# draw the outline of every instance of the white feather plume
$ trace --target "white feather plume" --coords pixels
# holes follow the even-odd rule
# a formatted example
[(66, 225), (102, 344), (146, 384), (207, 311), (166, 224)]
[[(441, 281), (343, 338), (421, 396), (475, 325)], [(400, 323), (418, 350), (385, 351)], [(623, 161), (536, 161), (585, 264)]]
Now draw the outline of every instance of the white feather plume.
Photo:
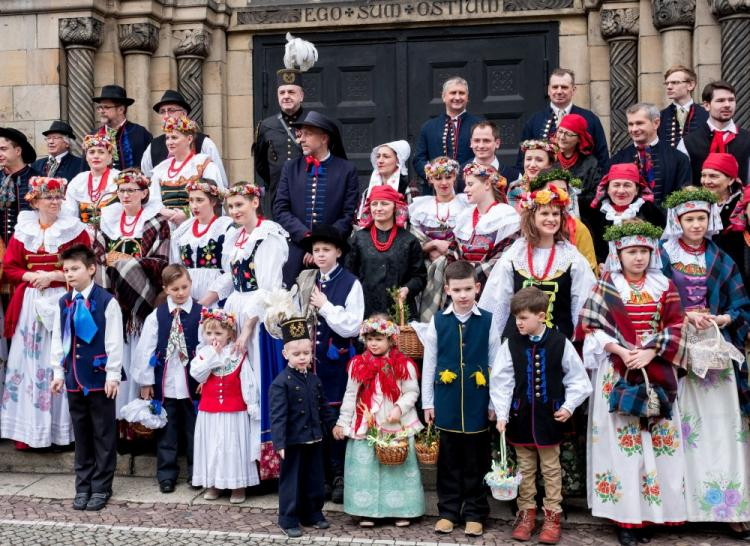
[(265, 297), (263, 302), (266, 310), (264, 321), (265, 326), (270, 335), (278, 339), (282, 339), (281, 323), (297, 315), (298, 314), (296, 306), (294, 302), (293, 293), (284, 289), (280, 288), (268, 293)]
[(318, 59), (318, 54), (317, 50), (313, 44), (300, 38), (293, 37), (290, 32), (286, 34), (287, 43), (285, 47), (284, 64), (287, 69), (298, 69), (303, 72), (309, 70), (315, 63)]

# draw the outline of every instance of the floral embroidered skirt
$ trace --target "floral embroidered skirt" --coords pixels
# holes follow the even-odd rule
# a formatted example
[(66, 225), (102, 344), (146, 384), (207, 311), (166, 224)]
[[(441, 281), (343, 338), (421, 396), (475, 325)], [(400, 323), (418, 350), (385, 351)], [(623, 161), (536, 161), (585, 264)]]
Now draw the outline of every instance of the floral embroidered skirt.
[(415, 518), (423, 515), (425, 510), (424, 495), (418, 463), (414, 446), (414, 437), (409, 438), (409, 452), (406, 460), (402, 465), (388, 466), (380, 464), (376, 456), (374, 447), (369, 445), (366, 440), (348, 440), (346, 450), (344, 481), (344, 511), (349, 514), (369, 518)]

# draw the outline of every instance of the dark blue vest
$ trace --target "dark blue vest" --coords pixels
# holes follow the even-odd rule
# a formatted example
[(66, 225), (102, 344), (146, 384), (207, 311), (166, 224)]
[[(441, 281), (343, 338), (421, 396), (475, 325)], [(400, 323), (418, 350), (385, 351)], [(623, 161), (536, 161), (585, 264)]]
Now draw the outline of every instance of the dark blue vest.
[[(352, 339), (338, 336), (328, 325), (323, 317), (318, 314), (318, 322), (315, 329), (316, 357), (316, 363), (315, 372), (321, 380), (327, 401), (332, 405), (340, 405), (342, 401), (348, 379), (347, 364), (351, 357)], [(357, 278), (350, 272), (340, 265), (333, 274), (333, 278), (325, 283), (318, 282), (318, 286), (332, 304), (338, 306), (344, 306), (347, 298)], [(319, 272), (316, 278), (320, 278)]]
[[(488, 415), (489, 399), (489, 340), (492, 323), (492, 314), (480, 309), (481, 315), (472, 315), (465, 323), (461, 323), (453, 313), (446, 315), (442, 313), (436, 314), (434, 318), (437, 335), (437, 364), (434, 385), (435, 426), (442, 430), (465, 433), (475, 433), (485, 431), (489, 427)], [(456, 373), (456, 378), (449, 382), (443, 382), (440, 375), (445, 371)], [(485, 386), (477, 385), (476, 372), (481, 372), (487, 382)]]
[[(167, 365), (167, 350), (169, 334), (171, 329), (173, 318), (169, 310), (168, 302), (157, 307), (156, 314), (158, 326), (156, 349), (150, 363), (154, 368), (154, 399), (164, 401), (163, 386), (164, 375)], [(189, 362), (193, 359), (199, 341), (198, 337), (200, 320), (202, 307), (194, 299), (190, 314), (181, 309), (180, 316), (187, 348)], [(190, 364), (184, 367), (190, 398), (195, 401), (199, 398), (196, 393), (198, 383), (190, 374)]]
[[(71, 349), (68, 355), (64, 357), (62, 364), (65, 371), (65, 382), (66, 390), (72, 392), (85, 392), (103, 390), (106, 379), (106, 366), (108, 358), (105, 350), (106, 308), (112, 298), (110, 294), (98, 285), (94, 284), (86, 302), (98, 330), (91, 342), (87, 343), (75, 335), (75, 329), (71, 320)], [(73, 309), (72, 293), (68, 291), (59, 301), (61, 324), (61, 333), (65, 332), (65, 326), (68, 315)]]

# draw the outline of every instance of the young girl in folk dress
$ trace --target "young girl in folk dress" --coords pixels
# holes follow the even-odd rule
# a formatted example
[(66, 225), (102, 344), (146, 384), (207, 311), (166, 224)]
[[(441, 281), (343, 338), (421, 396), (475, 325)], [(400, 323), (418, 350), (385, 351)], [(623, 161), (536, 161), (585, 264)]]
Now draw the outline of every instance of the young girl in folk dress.
[(463, 173), (465, 185), (465, 192), (470, 206), (462, 211), (457, 218), (454, 230), (456, 245), (455, 259), (462, 259), (473, 264), (476, 268), (478, 281), (484, 286), (493, 267), (503, 251), (507, 249), (517, 235), (520, 224), (520, 218), (514, 209), (507, 204), (504, 193), (507, 182), (494, 168), (482, 166), (476, 163), (469, 163), (464, 166)]
[[(336, 439), (350, 438), (346, 448), (344, 506), (345, 512), (361, 518), (360, 525), (364, 527), (374, 526), (374, 519), (396, 518), (395, 526), (408, 526), (411, 519), (424, 515), (424, 496), (414, 444), (414, 435), (423, 428), (415, 408), (419, 395), (416, 364), (397, 349), (398, 327), (383, 315), (375, 315), (363, 322), (360, 336), (366, 347), (364, 353), (353, 358), (349, 364), (349, 378), (338, 421), (333, 433)], [(374, 446), (368, 444), (366, 438), (371, 424), (384, 434), (405, 433), (409, 443), (407, 459), (403, 464), (394, 466), (381, 465), (376, 457)]]
[(268, 389), (276, 374), (286, 366), (281, 352), (283, 348), (281, 341), (272, 339), (262, 323), (265, 317), (265, 298), (274, 290), (282, 287), (282, 268), (288, 257), (287, 232), (276, 223), (258, 216), (258, 209), (262, 195), (261, 188), (251, 183), (238, 183), (227, 192), (226, 203), (228, 213), (237, 226), (229, 229), (225, 238), (223, 256), (223, 273), (214, 283), (199, 303), (208, 307), (220, 299), (227, 298), (224, 309), (237, 317), (239, 335), (235, 345), (238, 350), (247, 352), (261, 395), (261, 427), (253, 432), (255, 450), (249, 455), (253, 460), (260, 460), (260, 478), (265, 481), (279, 476), (279, 460), (273, 448), (270, 432), (270, 416), (268, 400)]
[[(690, 369), (680, 383), (679, 395), (686, 469), (685, 490), (688, 521), (716, 521), (729, 523), (735, 533), (743, 534), (742, 522), (750, 521), (750, 468), (750, 447), (748, 443), (748, 420), (738, 399), (738, 382), (744, 383), (745, 396), (747, 392), (747, 380), (736, 362), (726, 362), (726, 369)], [(707, 189), (693, 190), (686, 189), (671, 194), (665, 201), (668, 211), (668, 221), (662, 244), (664, 272), (676, 284), (688, 321), (689, 333), (712, 328), (714, 323), (719, 326), (724, 338), (742, 351), (750, 328), (750, 303), (739, 271), (733, 260), (710, 239), (722, 229), (717, 197)], [(688, 356), (692, 347), (688, 344)]]
[(529, 183), (536, 178), (543, 169), (551, 167), (556, 160), (559, 149), (556, 144), (547, 140), (526, 140), (521, 143), (520, 148), (524, 158), (523, 165), (524, 170), (522, 175), (516, 180), (510, 183), (507, 190), (507, 203), (517, 209), (519, 208), (521, 198), (524, 194), (529, 192)]
[(245, 499), (245, 488), (259, 483), (256, 461), (259, 448), (257, 432), (260, 426), (260, 394), (251, 363), (246, 352), (236, 352), (233, 343), (237, 335), (235, 315), (219, 310), (210, 311), (203, 309), (201, 319), (201, 326), (205, 344), (197, 353), (190, 366), (190, 373), (202, 386), (194, 439), (194, 463), (192, 486), (205, 486), (204, 500), (216, 500), (220, 494), (220, 489), (232, 489), (230, 503), (242, 503)]
[[(581, 335), (585, 334), (583, 353), (585, 366), (592, 371), (593, 398), (590, 404), (588, 432), (588, 501), (594, 516), (610, 519), (617, 525), (620, 545), (630, 546), (649, 541), (650, 533), (645, 527), (652, 524), (681, 524), (687, 517), (684, 491), (685, 467), (681, 418), (677, 400), (677, 372), (684, 362), (685, 347), (682, 335), (683, 312), (678, 291), (674, 284), (661, 273), (658, 240), (662, 230), (645, 222), (638, 221), (610, 227), (604, 235), (610, 246), (607, 269), (587, 300), (581, 313)], [(661, 416), (646, 418), (610, 412), (610, 401), (614, 385), (629, 370), (628, 379), (633, 382), (646, 371), (651, 386), (661, 388), (671, 404), (671, 419), (662, 401)]]
[(181, 263), (188, 269), (192, 283), (192, 297), (198, 301), (205, 295), (211, 285), (222, 273), (222, 261), (226, 231), (233, 222), (229, 216), (217, 216), (216, 211), (223, 201), (225, 192), (211, 179), (199, 179), (188, 183), (186, 188), (188, 192), (188, 201), (192, 217), (178, 226), (172, 233), (170, 259), (171, 263)]
[(456, 195), (455, 186), (459, 168), (459, 163), (442, 155), (425, 165), (425, 173), (428, 183), (433, 186), (435, 195), (417, 196), (409, 207), (410, 230), (421, 243), (427, 269), (427, 285), (421, 296), (420, 317), (421, 322), (428, 322), (435, 312), (443, 308), (445, 300), (444, 281), (444, 272), (448, 262), (449, 251), (455, 240), (453, 233), (457, 217), (468, 205), (465, 194)]
[(10, 239), (3, 262), (3, 273), (13, 286), (12, 296), (5, 317), (5, 336), (12, 339), (7, 365), (0, 417), (2, 437), (15, 440), (19, 448), (31, 447), (40, 448), (53, 444), (66, 445), (74, 440), (66, 397), (52, 397), (50, 386), (53, 372), (50, 363), (50, 352), (54, 314), (59, 299), (65, 292), (65, 282), (59, 258), (60, 251), (78, 244), (91, 245), (84, 224), (74, 217), (60, 215), (65, 189), (65, 179), (34, 177), (29, 180), (30, 189), (25, 198), (35, 210), (20, 212), (14, 234)]

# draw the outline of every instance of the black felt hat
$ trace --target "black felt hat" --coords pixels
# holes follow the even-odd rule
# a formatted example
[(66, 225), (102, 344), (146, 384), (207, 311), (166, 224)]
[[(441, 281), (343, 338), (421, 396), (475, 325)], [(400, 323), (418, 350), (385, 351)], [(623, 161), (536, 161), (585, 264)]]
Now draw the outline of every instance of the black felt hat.
[(183, 108), (189, 115), (192, 109), (191, 105), (186, 101), (182, 94), (175, 90), (167, 89), (159, 101), (153, 105), (154, 112), (158, 113), (161, 107), (166, 104), (176, 104)]
[(280, 325), (282, 331), (283, 343), (285, 344), (293, 341), (305, 339), (310, 340), (310, 336), (306, 321), (303, 317), (295, 317), (282, 322)]
[(345, 159), (347, 158), (339, 129), (335, 122), (326, 116), (316, 111), (307, 111), (303, 118), (291, 123), (291, 127), (300, 128), (306, 126), (319, 128), (327, 133), (330, 136), (329, 149), (332, 155)]
[(348, 251), (349, 247), (348, 243), (342, 236), (338, 230), (329, 225), (320, 224), (313, 227), (311, 233), (303, 238), (300, 242), (300, 246), (308, 253), (312, 253), (312, 248), (315, 243), (320, 241), (330, 243), (334, 245), (344, 253)]
[(0, 127), (0, 137), (5, 138), (13, 142), (22, 148), (22, 159), (25, 164), (32, 164), (36, 159), (36, 153), (33, 147), (29, 142), (25, 134), (16, 129), (8, 127)]
[(104, 85), (100, 96), (92, 98), (92, 101), (97, 103), (105, 100), (109, 100), (116, 103), (122, 104), (127, 106), (131, 105), (135, 102), (134, 99), (127, 97), (127, 93), (123, 87), (116, 85)]
[(303, 76), (301, 71), (296, 69), (281, 69), (277, 71), (277, 88), (286, 85), (296, 85), (302, 88), (303, 82)]
[(75, 134), (71, 126), (67, 123), (61, 120), (54, 120), (48, 130), (42, 132), (43, 136), (47, 136), (51, 134), (61, 134), (69, 137), (75, 140), (76, 138)]

